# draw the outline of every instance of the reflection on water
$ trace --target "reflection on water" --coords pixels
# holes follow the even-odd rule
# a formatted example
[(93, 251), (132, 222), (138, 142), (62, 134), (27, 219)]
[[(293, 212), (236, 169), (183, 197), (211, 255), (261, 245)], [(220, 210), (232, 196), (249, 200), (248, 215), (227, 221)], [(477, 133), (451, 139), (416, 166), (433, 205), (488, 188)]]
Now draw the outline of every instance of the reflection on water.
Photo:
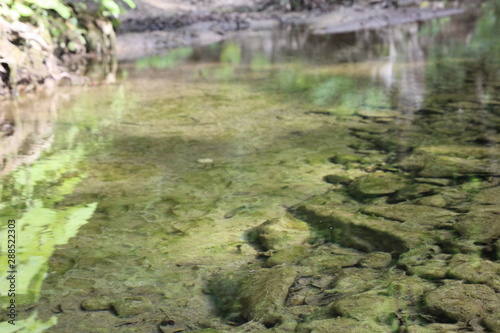
[[(336, 36), (313, 36), (301, 29), (257, 33), (205, 48), (184, 48), (121, 66), (120, 73), (125, 79), (119, 85), (89, 88), (67, 101), (44, 99), (35, 106), (9, 106), (0, 123), (15, 124), (15, 130), (0, 138), (3, 174), (1, 219), (18, 219), (19, 319), (25, 319), (36, 310), (42, 322), (50, 319), (51, 332), (124, 332), (124, 325), (146, 332), (208, 328), (238, 332), (238, 324), (253, 332), (278, 325), (290, 332), (301, 322), (305, 331), (317, 320), (334, 320), (320, 309), (339, 298), (368, 291), (394, 297), (394, 284), (410, 283), (404, 277), (408, 273), (423, 291), (416, 296), (401, 295), (408, 318), (400, 319), (393, 312), (376, 320), (353, 317), (374, 332), (401, 326), (424, 326), (430, 323), (419, 307), (422, 293), (432, 289), (432, 279), (455, 278), (461, 274), (432, 272), (434, 266), (413, 266), (412, 250), (454, 267), (453, 254), (474, 256), (479, 264), (498, 259), (497, 229), (470, 228), (469, 220), (493, 222), (497, 201), (488, 198), (484, 189), (497, 194), (499, 126), (499, 109), (498, 44), (493, 42), (498, 25), (489, 12), (477, 21), (464, 17)], [(239, 284), (264, 280), (272, 286), (274, 278), (235, 277), (242, 268), (257, 274), (282, 262), (293, 265), (303, 279), (288, 278), (289, 270), (279, 271), (284, 280), (294, 284), (285, 304), (274, 304), (279, 320), (258, 317), (259, 310), (247, 312), (238, 303)], [(285, 210), (296, 205), (291, 211), (304, 215), (316, 235), (315, 246), (287, 251), (279, 247), (258, 255), (248, 231), (269, 219), (293, 220)], [(211, 290), (223, 306), (217, 312), (207, 290), (207, 282), (229, 273), (227, 291)], [(392, 252), (386, 266), (369, 265), (366, 253), (374, 250)], [(325, 202), (333, 206), (338, 217), (330, 221), (316, 221)], [(334, 253), (352, 264), (329, 266), (321, 256)], [(346, 287), (343, 277), (353, 278), (353, 269), (361, 287)], [(5, 285), (0, 285), (2, 309), (8, 300)], [(329, 240), (361, 251), (333, 248)], [(411, 215), (423, 209), (432, 221)], [(335, 302), (335, 315), (350, 316)], [(494, 278), (480, 282), (497, 289)], [(19, 323), (36, 326), (34, 316)], [(248, 308), (256, 307), (250, 297), (245, 299)], [(496, 327), (481, 313), (488, 328)], [(328, 197), (312, 197), (330, 190)], [(6, 239), (4, 226), (0, 238)]]

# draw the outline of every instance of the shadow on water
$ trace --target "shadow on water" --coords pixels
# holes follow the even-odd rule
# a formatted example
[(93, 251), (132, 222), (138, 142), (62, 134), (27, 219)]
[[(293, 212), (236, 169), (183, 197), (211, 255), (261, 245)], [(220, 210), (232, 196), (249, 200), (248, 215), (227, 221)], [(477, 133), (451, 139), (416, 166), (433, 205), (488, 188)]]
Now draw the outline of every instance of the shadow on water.
[[(483, 16), (472, 14), (372, 31), (330, 36), (315, 36), (300, 28), (269, 32), (254, 32), (241, 38), (202, 48), (184, 48), (122, 65), (118, 71), (121, 81), (115, 86), (87, 88), (64, 103), (56, 99), (39, 100), (36, 106), (11, 107), (1, 115), (4, 128), (1, 140), (2, 176), (0, 215), (4, 221), (15, 218), (18, 223), (19, 323), (36, 331), (73, 332), (177, 331), (210, 328), (225, 331), (257, 331), (276, 326), (292, 332), (300, 322), (303, 329), (340, 315), (376, 331), (387, 331), (395, 326), (426, 326), (430, 315), (420, 307), (423, 293), (400, 296), (409, 302), (401, 309), (362, 319), (346, 312), (333, 300), (383, 290), (376, 300), (393, 295), (394, 284), (404, 285), (406, 273), (424, 290), (443, 278), (470, 280), (445, 266), (456, 267), (457, 255), (474, 257), (481, 264), (498, 259), (498, 229), (485, 226), (494, 222), (497, 213), (500, 105), (495, 11), (486, 11)], [(290, 243), (290, 248), (272, 245), (272, 230), (262, 237), (259, 225), (265, 220), (288, 224), (287, 234), (299, 226), (290, 213), (308, 222), (309, 246)], [(265, 284), (277, 299), (288, 280), (282, 302), (260, 304), (248, 291)], [(385, 254), (386, 266), (368, 263), (372, 252)], [(2, 309), (9, 301), (5, 278), (1, 296)], [(258, 307), (273, 304), (272, 317), (262, 314)], [(414, 265), (417, 256), (432, 258), (428, 263)], [(497, 289), (493, 278), (479, 282)], [(325, 253), (338, 259), (333, 265), (326, 262)], [(347, 279), (355, 279), (361, 287), (347, 286)], [(486, 327), (495, 327), (481, 311)], [(401, 310), (413, 315), (398, 320)], [(268, 252), (256, 253), (255, 243)], [(6, 266), (1, 266), (0, 275), (7, 276)]]

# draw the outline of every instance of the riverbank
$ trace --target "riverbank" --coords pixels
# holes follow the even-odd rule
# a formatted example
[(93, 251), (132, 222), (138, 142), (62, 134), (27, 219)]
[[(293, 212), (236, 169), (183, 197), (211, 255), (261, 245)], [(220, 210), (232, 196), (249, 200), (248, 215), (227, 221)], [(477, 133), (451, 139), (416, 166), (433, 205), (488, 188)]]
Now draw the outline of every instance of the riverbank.
[[(42, 90), (50, 91), (56, 86), (62, 84), (72, 85), (95, 84), (104, 79), (108, 82), (115, 82), (113, 75), (108, 76), (116, 67), (114, 56), (120, 61), (126, 61), (160, 53), (179, 47), (208, 45), (230, 38), (243, 31), (252, 33), (287, 26), (304, 26), (309, 28), (312, 34), (336, 33), (384, 27), (390, 25), (419, 21), (461, 13), (460, 1), (448, 3), (435, 2), (431, 5), (419, 0), (400, 1), (399, 8), (382, 8), (382, 2), (358, 2), (351, 6), (325, 1), (303, 1), (294, 6), (290, 2), (222, 0), (214, 1), (192, 1), (188, 4), (177, 0), (164, 1), (147, 0), (139, 3), (137, 7), (121, 17), (117, 41), (112, 19), (71, 5), (71, 19), (65, 19), (50, 11), (50, 15), (19, 20), (0, 16), (0, 97), (16, 96)], [(94, 62), (104, 63), (103, 70), (98, 80), (88, 79), (87, 70)]]
[(74, 3), (70, 5), (62, 5), (65, 10), (60, 12), (39, 7), (26, 7), (30, 12), (18, 12), (4, 4), (0, 7), (2, 11), (0, 17), (0, 97), (14, 97), (38, 91), (50, 91), (59, 84), (75, 84), (80, 85), (90, 82), (85, 76), (89, 64), (96, 61), (104, 63), (114, 56), (116, 36), (111, 18), (105, 16), (97, 10), (92, 11)]

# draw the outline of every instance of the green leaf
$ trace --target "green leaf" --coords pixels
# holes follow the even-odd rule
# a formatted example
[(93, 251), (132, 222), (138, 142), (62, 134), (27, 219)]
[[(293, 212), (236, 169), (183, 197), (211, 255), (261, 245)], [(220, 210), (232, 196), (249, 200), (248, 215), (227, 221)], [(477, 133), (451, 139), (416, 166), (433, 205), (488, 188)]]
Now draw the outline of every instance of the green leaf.
[(21, 3), (17, 2), (13, 4), (12, 9), (13, 10), (17, 12), (21, 16), (28, 17), (33, 15), (34, 11), (29, 7)]
[(57, 12), (62, 18), (67, 19), (71, 16), (71, 11), (69, 7), (65, 5), (59, 0), (24, 0), (25, 2), (30, 3), (36, 6), (37, 7), (44, 9), (51, 9)]
[(104, 8), (108, 10), (110, 13), (116, 16), (118, 16), (121, 12), (121, 10), (118, 4), (112, 0), (102, 0), (102, 4)]
[(133, 0), (123, 0), (123, 2), (125, 2), (131, 9), (135, 9), (136, 7), (136, 5)]

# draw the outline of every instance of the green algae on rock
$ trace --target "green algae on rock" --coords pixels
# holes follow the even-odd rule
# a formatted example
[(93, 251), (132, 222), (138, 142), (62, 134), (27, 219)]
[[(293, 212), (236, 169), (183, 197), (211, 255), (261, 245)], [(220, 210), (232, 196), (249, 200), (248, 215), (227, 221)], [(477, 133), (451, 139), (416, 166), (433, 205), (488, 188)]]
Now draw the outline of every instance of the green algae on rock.
[(425, 297), (425, 303), (429, 310), (439, 316), (443, 316), (455, 321), (468, 321), (477, 317), (483, 318), (490, 314), (497, 313), (500, 311), (500, 296), (491, 288), (485, 285), (477, 284), (466, 284), (455, 283), (442, 286), (428, 293)]
[(310, 225), (287, 214), (280, 218), (269, 220), (250, 230), (248, 234), (248, 238), (257, 245), (262, 247), (266, 250), (278, 250), (293, 246), (302, 245), (306, 243), (310, 240)]

